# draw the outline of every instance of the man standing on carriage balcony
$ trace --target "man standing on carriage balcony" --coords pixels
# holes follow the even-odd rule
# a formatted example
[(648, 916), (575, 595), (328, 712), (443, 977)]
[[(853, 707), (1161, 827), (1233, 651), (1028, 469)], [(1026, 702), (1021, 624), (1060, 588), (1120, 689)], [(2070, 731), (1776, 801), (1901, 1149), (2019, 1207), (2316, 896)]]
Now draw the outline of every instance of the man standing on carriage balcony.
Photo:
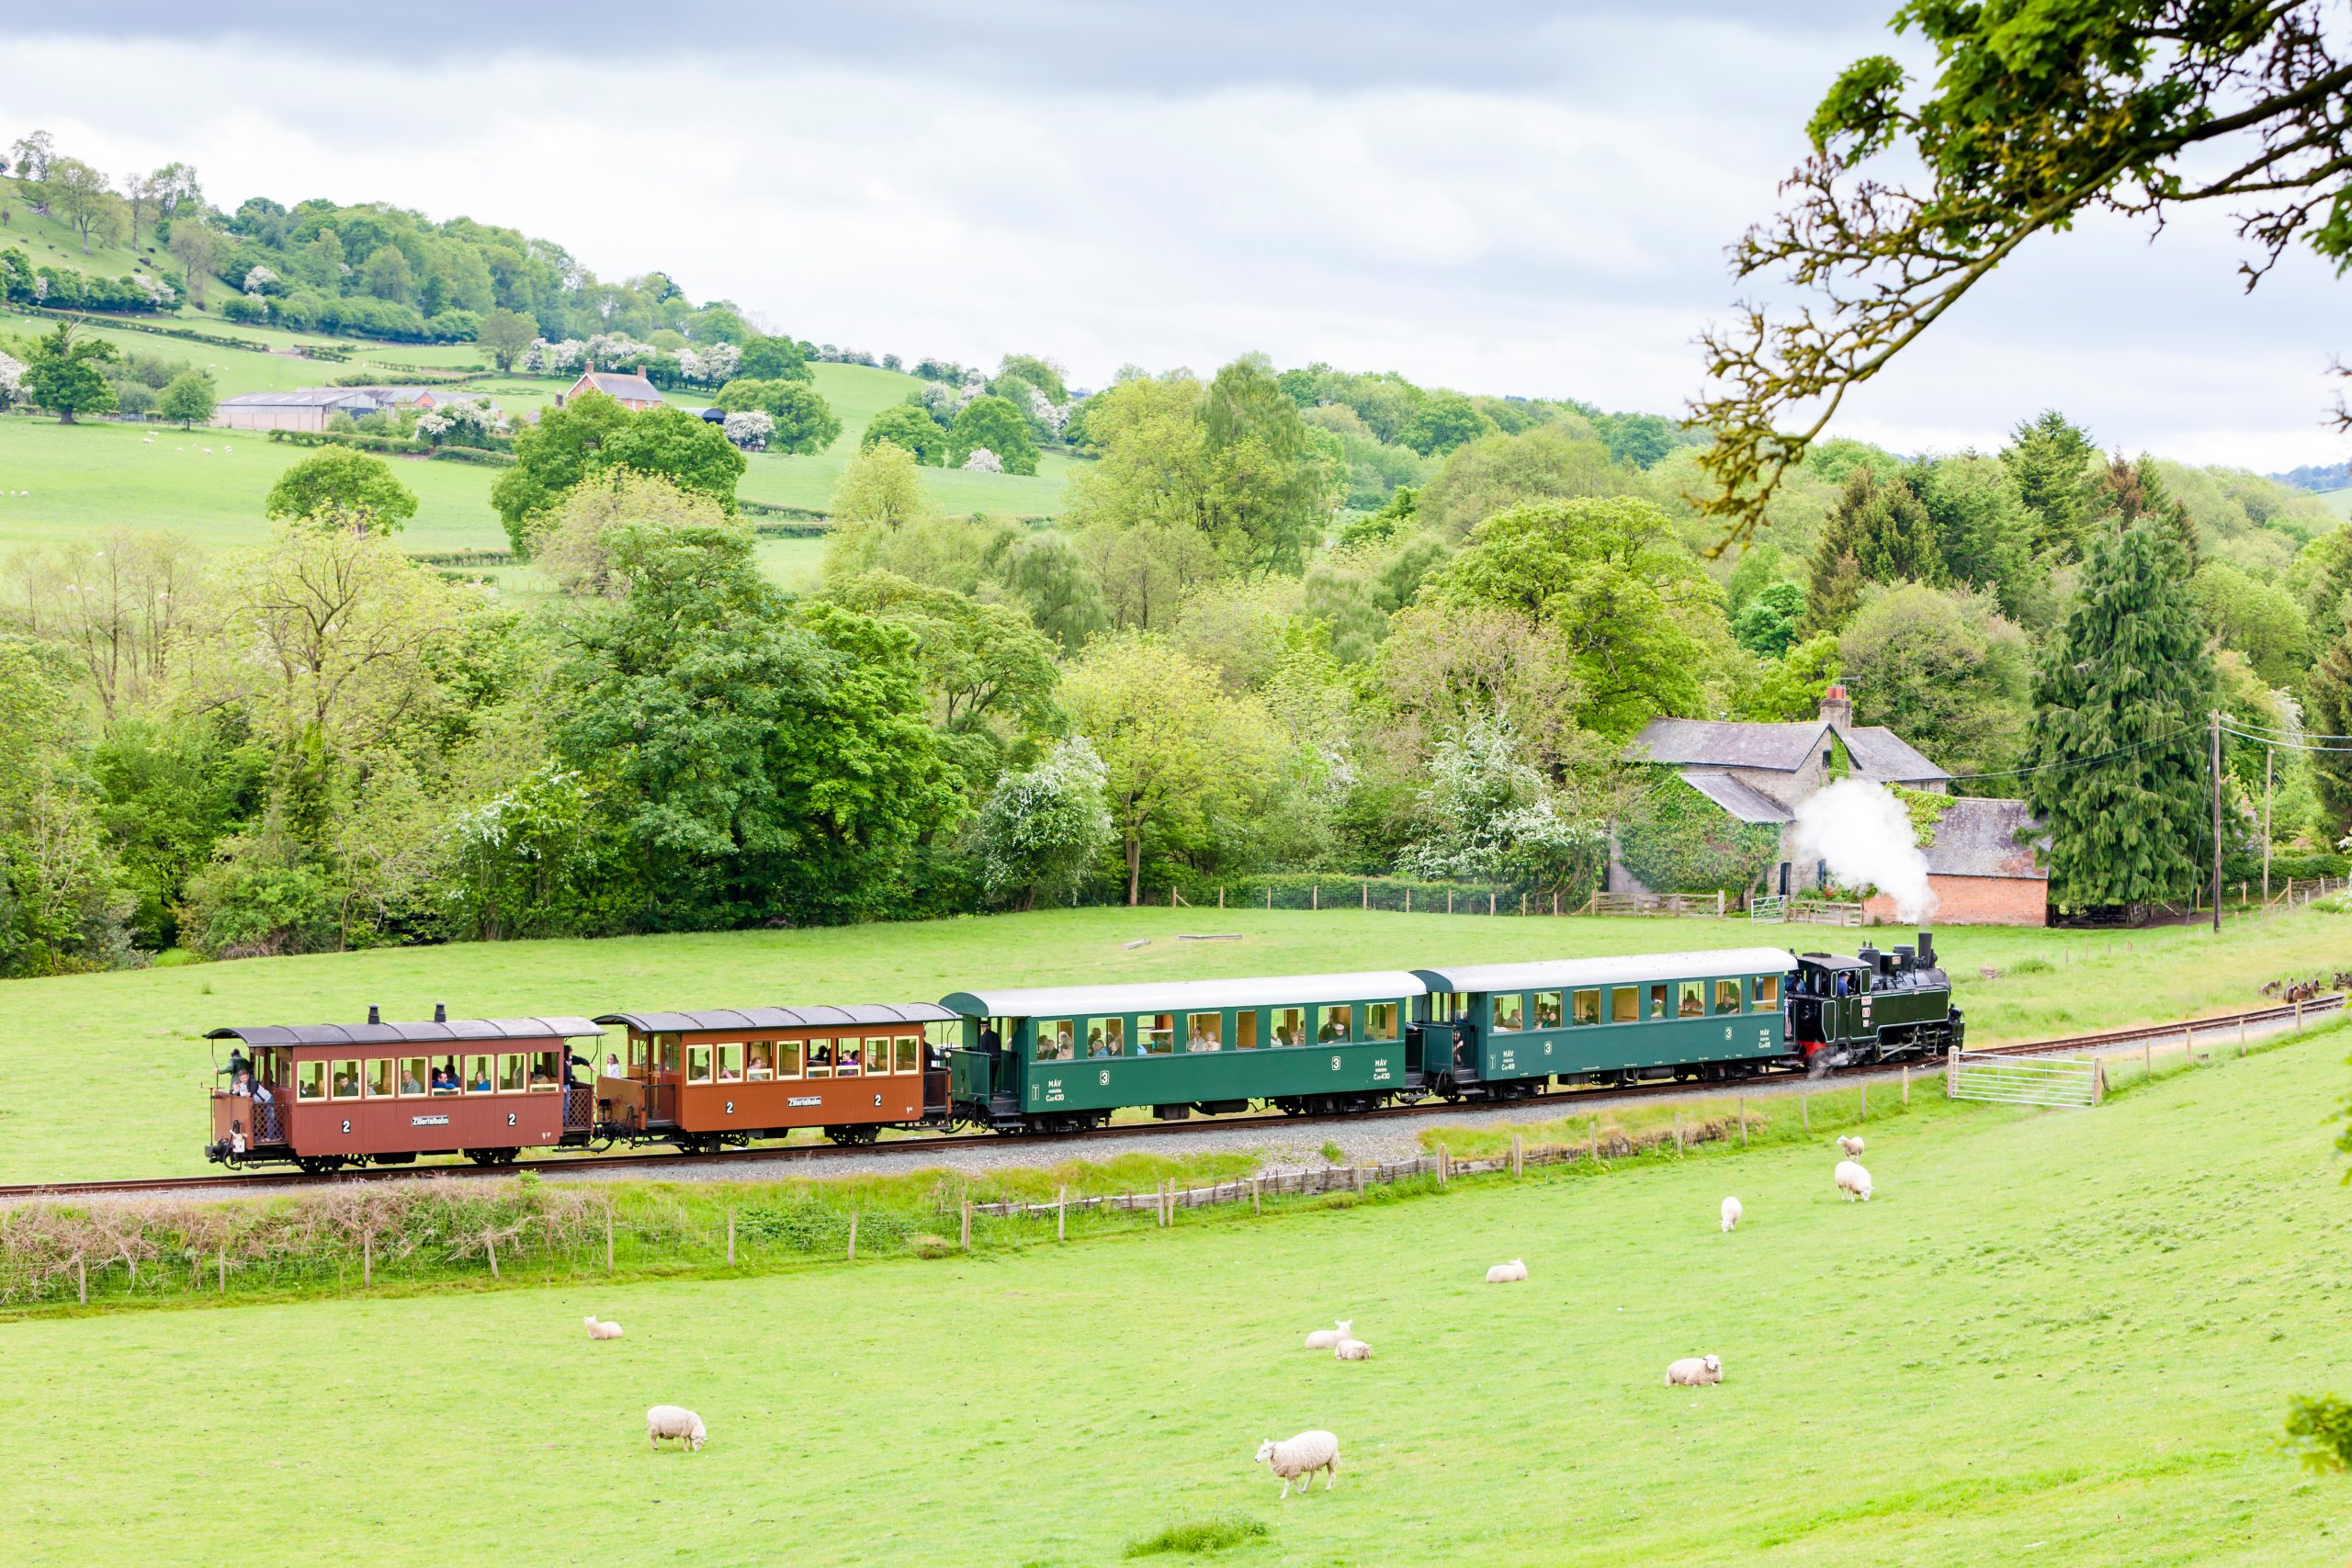
[(241, 1043), (232, 1045), (227, 1066), (216, 1071), (216, 1076), (225, 1076), (231, 1078), (232, 1087), (252, 1071), (250, 1060), (243, 1055)]

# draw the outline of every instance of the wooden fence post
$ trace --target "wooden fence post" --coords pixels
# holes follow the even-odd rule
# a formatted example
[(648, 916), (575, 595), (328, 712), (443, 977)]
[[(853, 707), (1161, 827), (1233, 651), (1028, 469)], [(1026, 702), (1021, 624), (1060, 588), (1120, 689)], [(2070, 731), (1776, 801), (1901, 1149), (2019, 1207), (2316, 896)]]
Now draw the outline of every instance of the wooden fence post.
[(84, 1258), (77, 1254), (75, 1259), (77, 1288), (77, 1295), (80, 1304), (86, 1306), (87, 1303), (86, 1268)]
[(2151, 1039), (2143, 1038), (2143, 1080), (2153, 1077), (2153, 1047)]
[(1311, 884), (1311, 910), (1319, 910), (1319, 884)]
[(1447, 912), (1450, 916), (1454, 912), (1453, 908), (1454, 899), (1453, 890), (1449, 886), (1447, 893)]
[(1497, 912), (1496, 906), (1496, 894), (1490, 889), (1489, 897), (1489, 916), (1493, 915)]
[(604, 1213), (605, 1252), (607, 1274), (614, 1272), (614, 1247), (612, 1211), (608, 1201)]
[(2303, 1001), (2299, 998), (2295, 1003), (2295, 1028), (2298, 1034), (2303, 1032)]
[(736, 1239), (736, 1211), (730, 1207), (727, 1213), (727, 1263), (729, 1268), (734, 1267), (737, 1260)]
[(494, 1240), (485, 1237), (485, 1254), (489, 1269), (494, 1280), (498, 1280), (501, 1277), (496, 1257)]
[(1355, 1165), (1351, 1167), (1353, 1178), (1353, 1189), (1356, 1194), (1361, 1195), (1364, 1190), (1364, 1182), (1363, 1168), (1361, 1165)]
[(1057, 1185), (1057, 1242), (1066, 1242), (1066, 1226), (1067, 1191), (1066, 1185)]
[(847, 1260), (854, 1263), (856, 1254), (856, 1247), (859, 1222), (859, 1212), (854, 1208), (851, 1216), (848, 1236)]
[(1362, 883), (1362, 908), (1369, 910), (1369, 881), (1367, 877)]
[(1226, 907), (1226, 889), (1221, 884), (1218, 890), (1218, 909), (1223, 910)]
[(1909, 1086), (1908, 1065), (1905, 1064), (1901, 1069), (1901, 1102), (1906, 1106), (1909, 1102)]
[(1599, 1161), (1600, 1153), (1598, 1129), (1598, 1117), (1596, 1113), (1589, 1119), (1589, 1157), (1592, 1162), (1597, 1165)]
[(1674, 1112), (1673, 1131), (1674, 1134), (1674, 1142), (1678, 1157), (1680, 1157), (1684, 1151), (1682, 1111), (1678, 1108)]
[(2238, 1026), (2238, 1055), (2242, 1059), (2246, 1054), (2246, 1021), (2241, 1014)]
[(2195, 1066), (2194, 1048), (2194, 1033), (2193, 1025), (2184, 1027), (2184, 1052), (2186, 1065)]
[(1450, 1176), (1450, 1146), (1442, 1143), (1438, 1148), (1436, 1159), (1436, 1173), (1441, 1189), (1448, 1185)]
[(1261, 1214), (1261, 1190), (1262, 1179), (1261, 1175), (1253, 1174), (1250, 1183), (1251, 1198), (1253, 1215)]
[(1515, 1132), (1512, 1135), (1511, 1148), (1512, 1170), (1515, 1179), (1523, 1176), (1523, 1151), (1521, 1135)]
[(2106, 1077), (2103, 1060), (2094, 1058), (2094, 1077), (2093, 1083), (2095, 1106), (2102, 1103), (2106, 1093)]
[(961, 1211), (960, 1249), (967, 1253), (971, 1250), (972, 1207), (968, 1190), (962, 1197)]
[(225, 1295), (226, 1267), (225, 1258), (225, 1248), (216, 1251), (216, 1261), (219, 1293)]
[(1266, 889), (1265, 897), (1265, 908), (1270, 913), (1272, 908), (1272, 890), (1270, 883)]
[(363, 1233), (363, 1289), (372, 1288), (372, 1233)]

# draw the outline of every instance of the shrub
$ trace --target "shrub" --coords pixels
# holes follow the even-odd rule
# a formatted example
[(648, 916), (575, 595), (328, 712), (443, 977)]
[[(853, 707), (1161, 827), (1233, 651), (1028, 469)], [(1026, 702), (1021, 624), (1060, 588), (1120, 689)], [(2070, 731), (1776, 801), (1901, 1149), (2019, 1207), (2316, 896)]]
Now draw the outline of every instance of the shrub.
[(2299, 1452), (2304, 1465), (2316, 1472), (2341, 1471), (2352, 1466), (2352, 1404), (2331, 1395), (2296, 1398), (2291, 1401), (2286, 1428), (2287, 1445)]
[(1125, 1549), (1125, 1557), (1131, 1559), (1172, 1552), (1206, 1554), (1265, 1539), (1270, 1529), (1261, 1520), (1223, 1516), (1204, 1520), (1182, 1521), (1165, 1527), (1154, 1535), (1133, 1542)]

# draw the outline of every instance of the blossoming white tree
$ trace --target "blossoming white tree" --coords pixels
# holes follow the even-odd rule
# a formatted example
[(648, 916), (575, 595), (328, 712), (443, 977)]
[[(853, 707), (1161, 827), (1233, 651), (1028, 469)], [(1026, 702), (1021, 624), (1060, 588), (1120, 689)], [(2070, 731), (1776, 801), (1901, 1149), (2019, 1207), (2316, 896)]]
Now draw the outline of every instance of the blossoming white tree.
[(994, 473), (1003, 473), (1003, 465), (998, 456), (987, 447), (975, 447), (961, 467), (966, 471)]
[(764, 450), (775, 428), (774, 417), (763, 409), (728, 413), (722, 424), (722, 433), (729, 442), (745, 450)]
[(21, 397), (22, 382), (26, 368), (23, 363), (4, 353), (0, 353), (0, 410), (6, 410)]
[(279, 281), (278, 276), (266, 265), (256, 265), (248, 270), (242, 285), (243, 292), (257, 295), (263, 293), (268, 286)]

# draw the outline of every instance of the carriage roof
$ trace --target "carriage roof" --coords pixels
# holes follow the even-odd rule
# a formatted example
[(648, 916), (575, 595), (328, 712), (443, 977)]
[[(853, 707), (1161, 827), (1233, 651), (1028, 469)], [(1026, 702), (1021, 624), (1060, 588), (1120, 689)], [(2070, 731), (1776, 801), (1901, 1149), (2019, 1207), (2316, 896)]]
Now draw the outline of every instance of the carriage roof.
[(252, 1047), (450, 1044), (497, 1041), (560, 1039), (602, 1033), (597, 1024), (581, 1017), (530, 1017), (502, 1019), (430, 1021), (397, 1022), (218, 1027), (206, 1032), (206, 1039), (236, 1039)]
[(1410, 998), (1425, 994), (1426, 987), (1409, 971), (1376, 971), (1317, 976), (986, 990), (954, 993), (944, 998), (944, 1006), (966, 1017), (1047, 1018), (1306, 1005)]
[(1418, 970), (1416, 974), (1433, 991), (1472, 994), (1520, 990), (1547, 990), (1736, 975), (1785, 973), (1794, 967), (1795, 958), (1783, 949), (1755, 947), (1631, 956), (1557, 960)]
[(812, 1028), (953, 1021), (960, 1015), (933, 1003), (820, 1005), (794, 1008), (773, 1007), (690, 1011), (619, 1012), (598, 1015), (597, 1024), (620, 1024), (643, 1033), (674, 1033)]

